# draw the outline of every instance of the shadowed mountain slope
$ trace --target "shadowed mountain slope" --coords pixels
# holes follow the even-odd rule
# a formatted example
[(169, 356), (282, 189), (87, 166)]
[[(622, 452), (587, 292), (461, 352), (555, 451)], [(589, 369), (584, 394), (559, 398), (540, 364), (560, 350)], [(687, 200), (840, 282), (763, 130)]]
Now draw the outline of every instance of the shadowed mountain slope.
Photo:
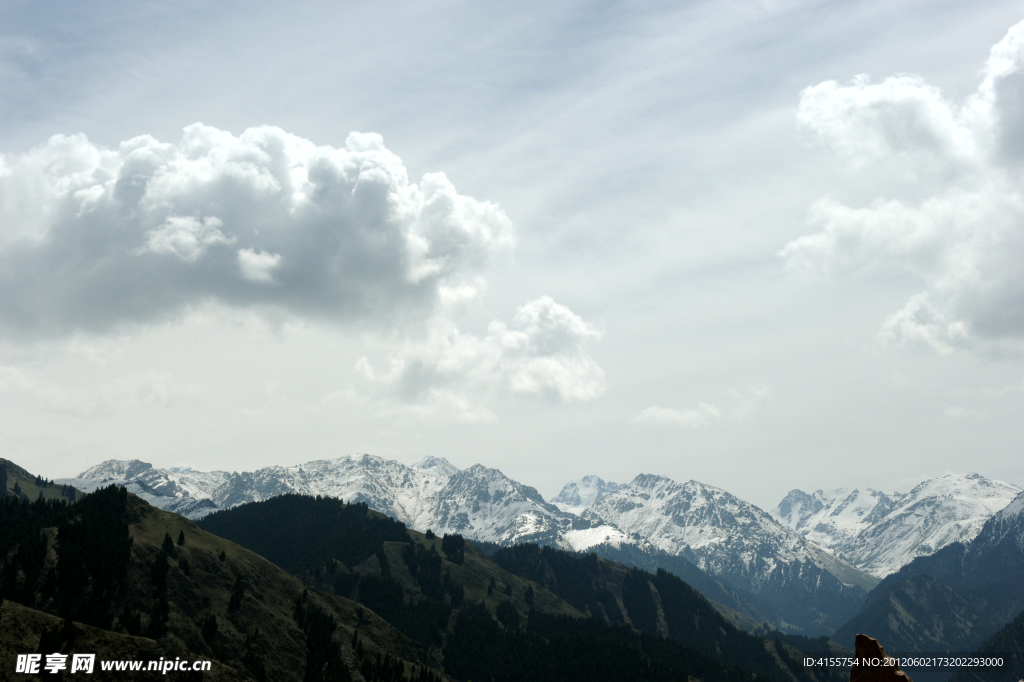
[[(207, 529), (244, 544), (295, 571), (306, 583), (362, 602), (425, 646), (429, 662), (462, 679), (683, 679), (683, 674), (707, 680), (743, 680), (754, 674), (765, 680), (829, 679), (827, 672), (806, 670), (792, 662), (800, 653), (788, 642), (769, 642), (737, 630), (703, 597), (679, 579), (664, 572), (654, 575), (601, 559), (527, 545), (499, 550), (493, 560), (457, 535), (420, 534), (359, 504), (347, 505), (335, 499), (288, 495), (211, 514), (200, 522)], [(530, 555), (558, 568), (531, 572), (541, 564), (512, 560)], [(797, 639), (807, 649), (819, 650), (828, 643)]]
[(1024, 678), (1024, 610), (1016, 618), (1005, 626), (978, 648), (977, 652), (979, 656), (1009, 654), (1012, 658), (1013, 663), (1003, 670), (995, 670), (961, 669), (951, 678), (949, 682), (1014, 682)]

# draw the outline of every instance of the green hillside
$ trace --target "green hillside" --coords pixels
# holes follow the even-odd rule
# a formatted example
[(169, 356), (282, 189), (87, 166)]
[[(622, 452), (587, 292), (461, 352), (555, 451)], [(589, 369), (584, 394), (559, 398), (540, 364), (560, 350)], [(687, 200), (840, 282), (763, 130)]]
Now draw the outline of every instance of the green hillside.
[(82, 498), (85, 494), (71, 486), (55, 484), (37, 475), (33, 475), (8, 460), (0, 458), (0, 498), (9, 497), (14, 497), (21, 500), (36, 501), (41, 494), (44, 500), (63, 499), (72, 502)]

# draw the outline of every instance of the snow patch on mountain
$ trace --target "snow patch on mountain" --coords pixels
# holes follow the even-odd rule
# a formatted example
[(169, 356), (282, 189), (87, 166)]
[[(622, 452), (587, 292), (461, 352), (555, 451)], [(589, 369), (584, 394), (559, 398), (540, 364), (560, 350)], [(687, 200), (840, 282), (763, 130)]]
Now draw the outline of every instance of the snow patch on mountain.
[(453, 476), (460, 470), (445, 459), (431, 456), (428, 456), (411, 466), (414, 468), (432, 472), (442, 476), (449, 477)]
[(637, 539), (631, 537), (615, 526), (603, 524), (587, 528), (580, 528), (567, 531), (561, 534), (565, 541), (574, 551), (582, 552), (599, 545), (608, 545), (617, 549), (624, 544), (638, 544)]

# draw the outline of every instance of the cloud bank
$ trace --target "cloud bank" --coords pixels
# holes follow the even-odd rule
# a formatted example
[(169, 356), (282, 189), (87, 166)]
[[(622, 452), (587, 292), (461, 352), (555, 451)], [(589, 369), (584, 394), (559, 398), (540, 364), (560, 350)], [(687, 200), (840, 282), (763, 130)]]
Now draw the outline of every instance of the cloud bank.
[(199, 123), (187, 127), (179, 144), (167, 144), (146, 135), (122, 142), (117, 149), (103, 149), (81, 135), (60, 135), (22, 155), (0, 156), (0, 330), (9, 334), (62, 335), (74, 330), (105, 331), (120, 323), (159, 319), (208, 300), (234, 306), (270, 306), (307, 316), (377, 322), (404, 316), (427, 316), (435, 310), (443, 289), (479, 272), (496, 252), (514, 245), (514, 227), (499, 206), (459, 194), (442, 172), (426, 174), (418, 184), (410, 181), (402, 161), (384, 146), (380, 135), (351, 133), (344, 148), (323, 147), (274, 127), (250, 128), (238, 136)]
[(992, 48), (976, 91), (959, 105), (946, 99), (938, 89), (916, 76), (894, 76), (874, 85), (863, 75), (844, 85), (831, 80), (805, 89), (798, 110), (798, 123), (818, 141), (847, 161), (854, 172), (898, 177), (892, 196), (879, 197), (864, 206), (849, 206), (832, 199), (821, 199), (810, 208), (810, 222), (819, 230), (790, 242), (779, 252), (789, 265), (839, 275), (882, 269), (910, 271), (922, 281), (924, 288), (884, 322), (879, 338), (894, 345), (917, 344), (945, 354), (956, 349), (1021, 348), (1024, 336), (1024, 204), (1021, 189), (1024, 178), (1024, 25), (1022, 21)]

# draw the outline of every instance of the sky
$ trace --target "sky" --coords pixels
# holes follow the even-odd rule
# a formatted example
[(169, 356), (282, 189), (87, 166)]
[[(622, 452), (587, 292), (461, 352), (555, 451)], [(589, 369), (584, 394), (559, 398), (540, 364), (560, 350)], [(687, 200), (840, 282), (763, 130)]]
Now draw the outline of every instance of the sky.
[(366, 452), (410, 464), (428, 455), (496, 468), (550, 497), (566, 482), (591, 473), (623, 483), (644, 472), (711, 483), (769, 510), (791, 489), (871, 488), (906, 491), (925, 478), (966, 471), (1024, 486), (1024, 11), (1021, 2), (654, 2), (90, 3), (9, 0), (0, 14), (0, 454), (49, 478), (69, 477), (106, 459), (141, 459), (157, 466), (244, 471)]

